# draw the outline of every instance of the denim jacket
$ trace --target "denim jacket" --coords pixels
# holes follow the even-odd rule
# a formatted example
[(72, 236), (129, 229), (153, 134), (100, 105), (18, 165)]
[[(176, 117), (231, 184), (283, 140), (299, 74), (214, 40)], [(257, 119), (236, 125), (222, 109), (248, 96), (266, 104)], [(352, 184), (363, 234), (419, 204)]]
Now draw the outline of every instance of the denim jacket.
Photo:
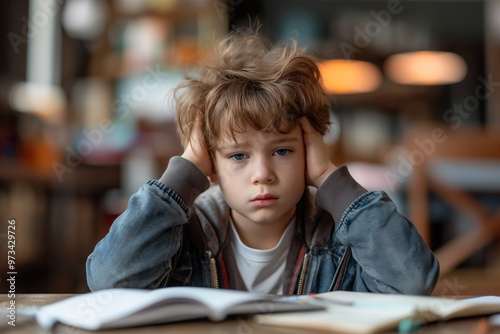
[[(199, 286), (234, 289), (244, 289), (236, 278), (238, 274), (229, 243), (230, 211), (218, 186), (210, 186), (206, 176), (191, 163), (180, 157), (173, 157), (161, 179), (148, 181), (130, 199), (126, 211), (115, 220), (109, 232), (97, 245), (87, 260), (87, 281), (91, 290), (119, 287), (132, 288), (155, 288), (171, 286)], [(369, 291), (384, 293), (431, 294), (439, 274), (438, 262), (411, 222), (398, 213), (394, 204), (383, 191), (367, 191), (352, 178), (344, 165), (327, 178), (319, 189), (307, 188), (297, 206), (296, 215), (296, 228), (286, 263), (283, 292), (289, 294), (319, 293), (335, 290)]]

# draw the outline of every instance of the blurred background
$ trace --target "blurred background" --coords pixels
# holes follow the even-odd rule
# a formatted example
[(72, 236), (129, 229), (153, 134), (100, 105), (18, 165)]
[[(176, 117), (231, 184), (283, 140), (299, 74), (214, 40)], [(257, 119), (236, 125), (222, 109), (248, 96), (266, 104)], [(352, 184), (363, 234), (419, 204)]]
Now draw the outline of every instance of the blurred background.
[(85, 261), (98, 240), (104, 236), (113, 220), (126, 208), (128, 198), (147, 180), (160, 177), (171, 156), (182, 153), (174, 120), (174, 104), (169, 92), (216, 41), (233, 29), (260, 22), (260, 32), (273, 42), (293, 37), (316, 58), (331, 101), (331, 130), (325, 137), (334, 163), (348, 165), (355, 178), (368, 189), (384, 189), (395, 201), (400, 211), (412, 220), (441, 263), (442, 274), (435, 295), (499, 293), (500, 254), (496, 240), (500, 231), (500, 1), (476, 0), (386, 0), (382, 1), (298, 0), (10, 0), (4, 2), (0, 15), (0, 146), (0, 291), (7, 292), (8, 224), (15, 220), (16, 292), (86, 292)]

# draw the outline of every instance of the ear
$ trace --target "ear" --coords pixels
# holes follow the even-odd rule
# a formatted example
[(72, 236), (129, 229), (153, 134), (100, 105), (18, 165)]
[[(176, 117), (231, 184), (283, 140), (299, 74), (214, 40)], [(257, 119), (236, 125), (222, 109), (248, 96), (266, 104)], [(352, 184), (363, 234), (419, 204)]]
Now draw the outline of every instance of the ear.
[(212, 172), (209, 176), (209, 179), (212, 184), (214, 184), (218, 183), (217, 174), (214, 168)]

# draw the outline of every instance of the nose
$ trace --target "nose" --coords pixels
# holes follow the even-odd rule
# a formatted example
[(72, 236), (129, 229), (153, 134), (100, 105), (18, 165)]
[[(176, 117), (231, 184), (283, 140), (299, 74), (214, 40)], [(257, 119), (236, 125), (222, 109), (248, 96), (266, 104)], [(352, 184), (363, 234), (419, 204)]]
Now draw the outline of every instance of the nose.
[(254, 184), (266, 184), (274, 182), (276, 178), (276, 173), (275, 175), (274, 169), (271, 162), (266, 159), (262, 158), (256, 158), (252, 166), (251, 182)]

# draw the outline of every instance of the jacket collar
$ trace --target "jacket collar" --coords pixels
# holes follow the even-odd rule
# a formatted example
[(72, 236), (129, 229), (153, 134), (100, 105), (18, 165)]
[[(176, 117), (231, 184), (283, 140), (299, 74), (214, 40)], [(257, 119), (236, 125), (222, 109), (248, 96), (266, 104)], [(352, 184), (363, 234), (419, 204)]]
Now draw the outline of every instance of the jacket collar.
[[(230, 209), (225, 201), (220, 188), (218, 185), (214, 185), (198, 197), (193, 208), (194, 213), (189, 224), (189, 230), (191, 240), (196, 247), (201, 250), (208, 250), (213, 254), (218, 254), (221, 249), (226, 245), (228, 239), (230, 219)], [(295, 240), (300, 240), (308, 247), (312, 245), (326, 245), (329, 241), (333, 224), (325, 224), (325, 219), (319, 219), (321, 215), (328, 214), (327, 212), (314, 205), (314, 198), (315, 188), (307, 187), (297, 206), (296, 221), (297, 219)], [(321, 220), (322, 224), (318, 225)]]

